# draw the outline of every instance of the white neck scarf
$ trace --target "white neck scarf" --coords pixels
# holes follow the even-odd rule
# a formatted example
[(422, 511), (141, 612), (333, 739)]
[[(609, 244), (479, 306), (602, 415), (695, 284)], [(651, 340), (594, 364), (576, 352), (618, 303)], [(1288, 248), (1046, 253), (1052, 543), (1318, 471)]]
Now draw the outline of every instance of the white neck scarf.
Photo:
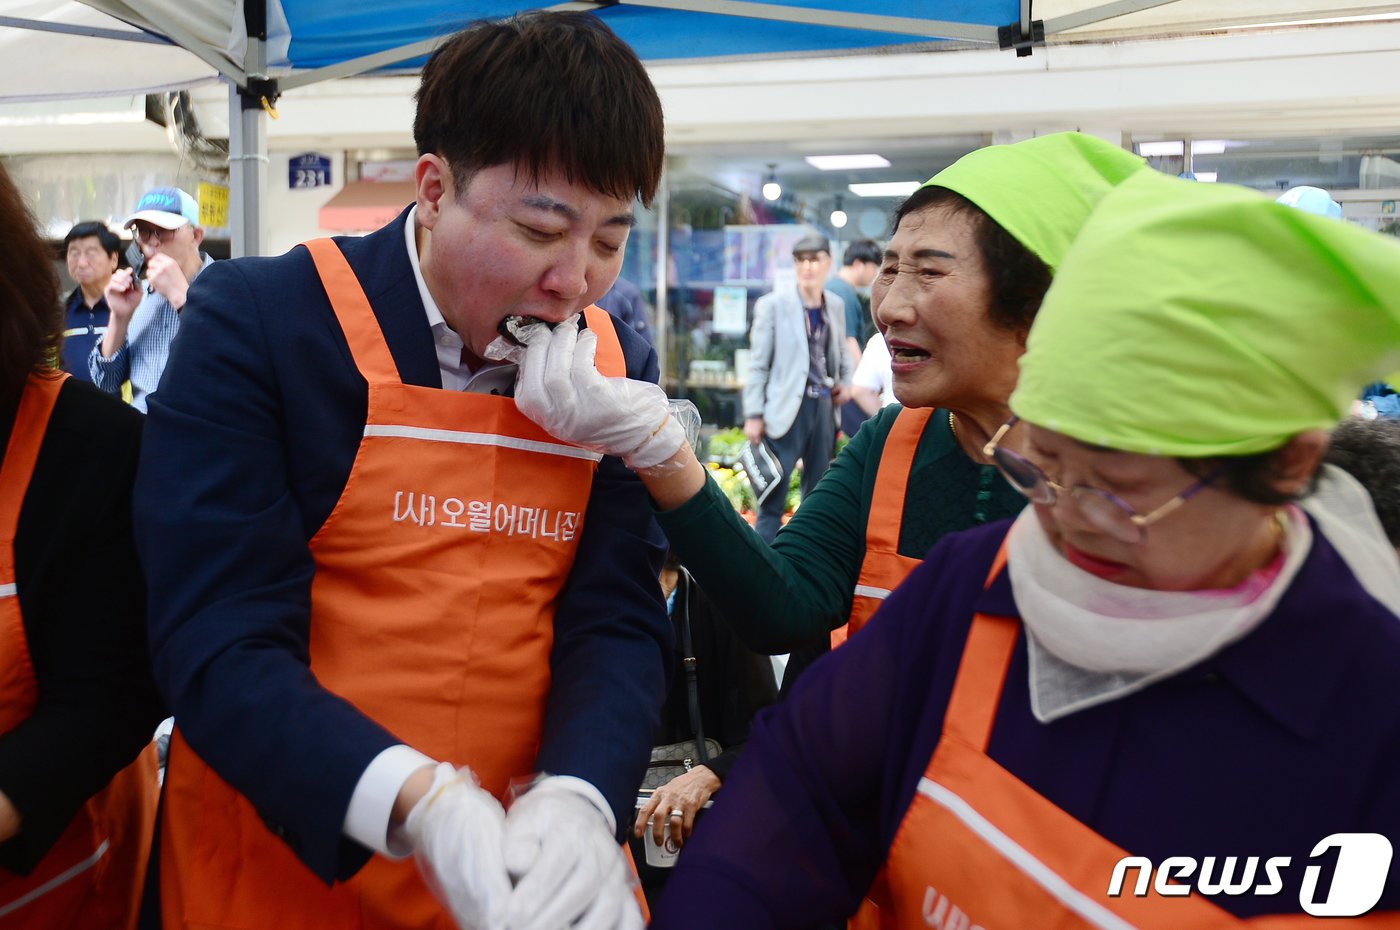
[(1337, 466), (1326, 464), (1321, 469), (1316, 491), (1298, 503), (1316, 521), (1319, 531), (1334, 547), (1366, 590), (1393, 613), (1400, 615), (1400, 558), (1384, 533), (1369, 493), (1353, 476)]
[(1008, 569), (1017, 608), (1028, 631), (1031, 708), (1039, 721), (1047, 723), (1074, 712), (1122, 697), (1203, 661), (1249, 633), (1269, 615), (1296, 574), (1311, 547), (1312, 533), (1306, 518), (1293, 507), (1286, 510), (1284, 565), (1263, 591), (1250, 584), (1228, 592), (1157, 591), (1114, 584), (1071, 565), (1050, 542), (1032, 508), (1028, 506), (1018, 517), (1008, 537)]

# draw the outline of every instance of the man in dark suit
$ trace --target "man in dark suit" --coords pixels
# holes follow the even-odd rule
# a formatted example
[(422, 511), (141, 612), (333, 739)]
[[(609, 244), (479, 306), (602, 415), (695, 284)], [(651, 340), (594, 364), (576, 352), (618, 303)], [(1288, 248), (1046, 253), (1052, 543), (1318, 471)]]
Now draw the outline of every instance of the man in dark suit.
[[(618, 461), (554, 440), (519, 414), (512, 397), (517, 368), (487, 352), (508, 316), (572, 322), (610, 287), (620, 267), (637, 197), (649, 202), (659, 182), (663, 146), (660, 102), (637, 57), (594, 16), (556, 12), (473, 26), (449, 40), (426, 64), (417, 98), (417, 201), (389, 225), (362, 239), (323, 240), (280, 256), (219, 263), (200, 276), (161, 391), (152, 402), (137, 493), (138, 536), (151, 587), (151, 639), (157, 675), (178, 722), (167, 777), (159, 862), (164, 926), (441, 927), (444, 911), (461, 927), (641, 926), (616, 836), (629, 821), (663, 691), (670, 633), (656, 579), (664, 548), (640, 481)], [(584, 323), (599, 335), (599, 371), (656, 382), (656, 356), (637, 334), (590, 309)], [(409, 853), (435, 881), (430, 894)]]

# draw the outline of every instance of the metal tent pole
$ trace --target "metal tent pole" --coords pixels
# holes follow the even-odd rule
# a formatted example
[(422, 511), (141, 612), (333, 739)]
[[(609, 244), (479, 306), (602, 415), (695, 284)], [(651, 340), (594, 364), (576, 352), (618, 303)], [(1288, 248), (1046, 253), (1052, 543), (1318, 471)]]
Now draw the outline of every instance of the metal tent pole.
[(229, 177), (230, 181), (229, 226), (232, 258), (262, 255), (263, 235), (261, 208), (266, 193), (267, 171), (267, 113), (271, 111), (279, 92), (276, 83), (267, 79), (267, 0), (246, 0), (243, 8), (247, 38), (243, 67), (247, 78), (243, 85), (230, 88), (229, 145)]
[(238, 86), (231, 86), (229, 93), (230, 104), (229, 127), (229, 179), (230, 183), (229, 228), (232, 257), (262, 255), (262, 228), (261, 205), (266, 187), (267, 164), (266, 115), (259, 101), (251, 101)]

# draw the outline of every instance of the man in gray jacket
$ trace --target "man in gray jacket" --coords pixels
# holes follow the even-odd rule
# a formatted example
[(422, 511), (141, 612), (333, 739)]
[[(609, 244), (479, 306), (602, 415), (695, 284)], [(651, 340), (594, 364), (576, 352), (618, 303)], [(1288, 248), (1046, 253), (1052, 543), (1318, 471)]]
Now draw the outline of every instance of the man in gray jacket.
[(800, 458), (803, 463), (801, 490), (805, 496), (823, 476), (834, 453), (835, 427), (833, 408), (847, 399), (853, 362), (846, 348), (843, 300), (822, 288), (831, 267), (830, 245), (825, 236), (813, 235), (800, 239), (792, 250), (798, 286), (769, 293), (756, 301), (750, 337), (750, 368), (743, 395), (746, 438), (755, 445), (767, 439), (782, 466), (783, 478), (780, 487), (761, 504), (755, 529), (769, 543), (780, 529), (788, 477)]

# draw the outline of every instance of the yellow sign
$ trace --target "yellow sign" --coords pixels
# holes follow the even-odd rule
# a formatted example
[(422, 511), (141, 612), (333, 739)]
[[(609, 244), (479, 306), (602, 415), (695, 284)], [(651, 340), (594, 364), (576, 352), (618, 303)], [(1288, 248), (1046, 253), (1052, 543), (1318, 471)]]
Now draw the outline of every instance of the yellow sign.
[(200, 226), (206, 228), (226, 228), (228, 224), (229, 190), (228, 186), (204, 182), (199, 182), (197, 196), (199, 206)]

